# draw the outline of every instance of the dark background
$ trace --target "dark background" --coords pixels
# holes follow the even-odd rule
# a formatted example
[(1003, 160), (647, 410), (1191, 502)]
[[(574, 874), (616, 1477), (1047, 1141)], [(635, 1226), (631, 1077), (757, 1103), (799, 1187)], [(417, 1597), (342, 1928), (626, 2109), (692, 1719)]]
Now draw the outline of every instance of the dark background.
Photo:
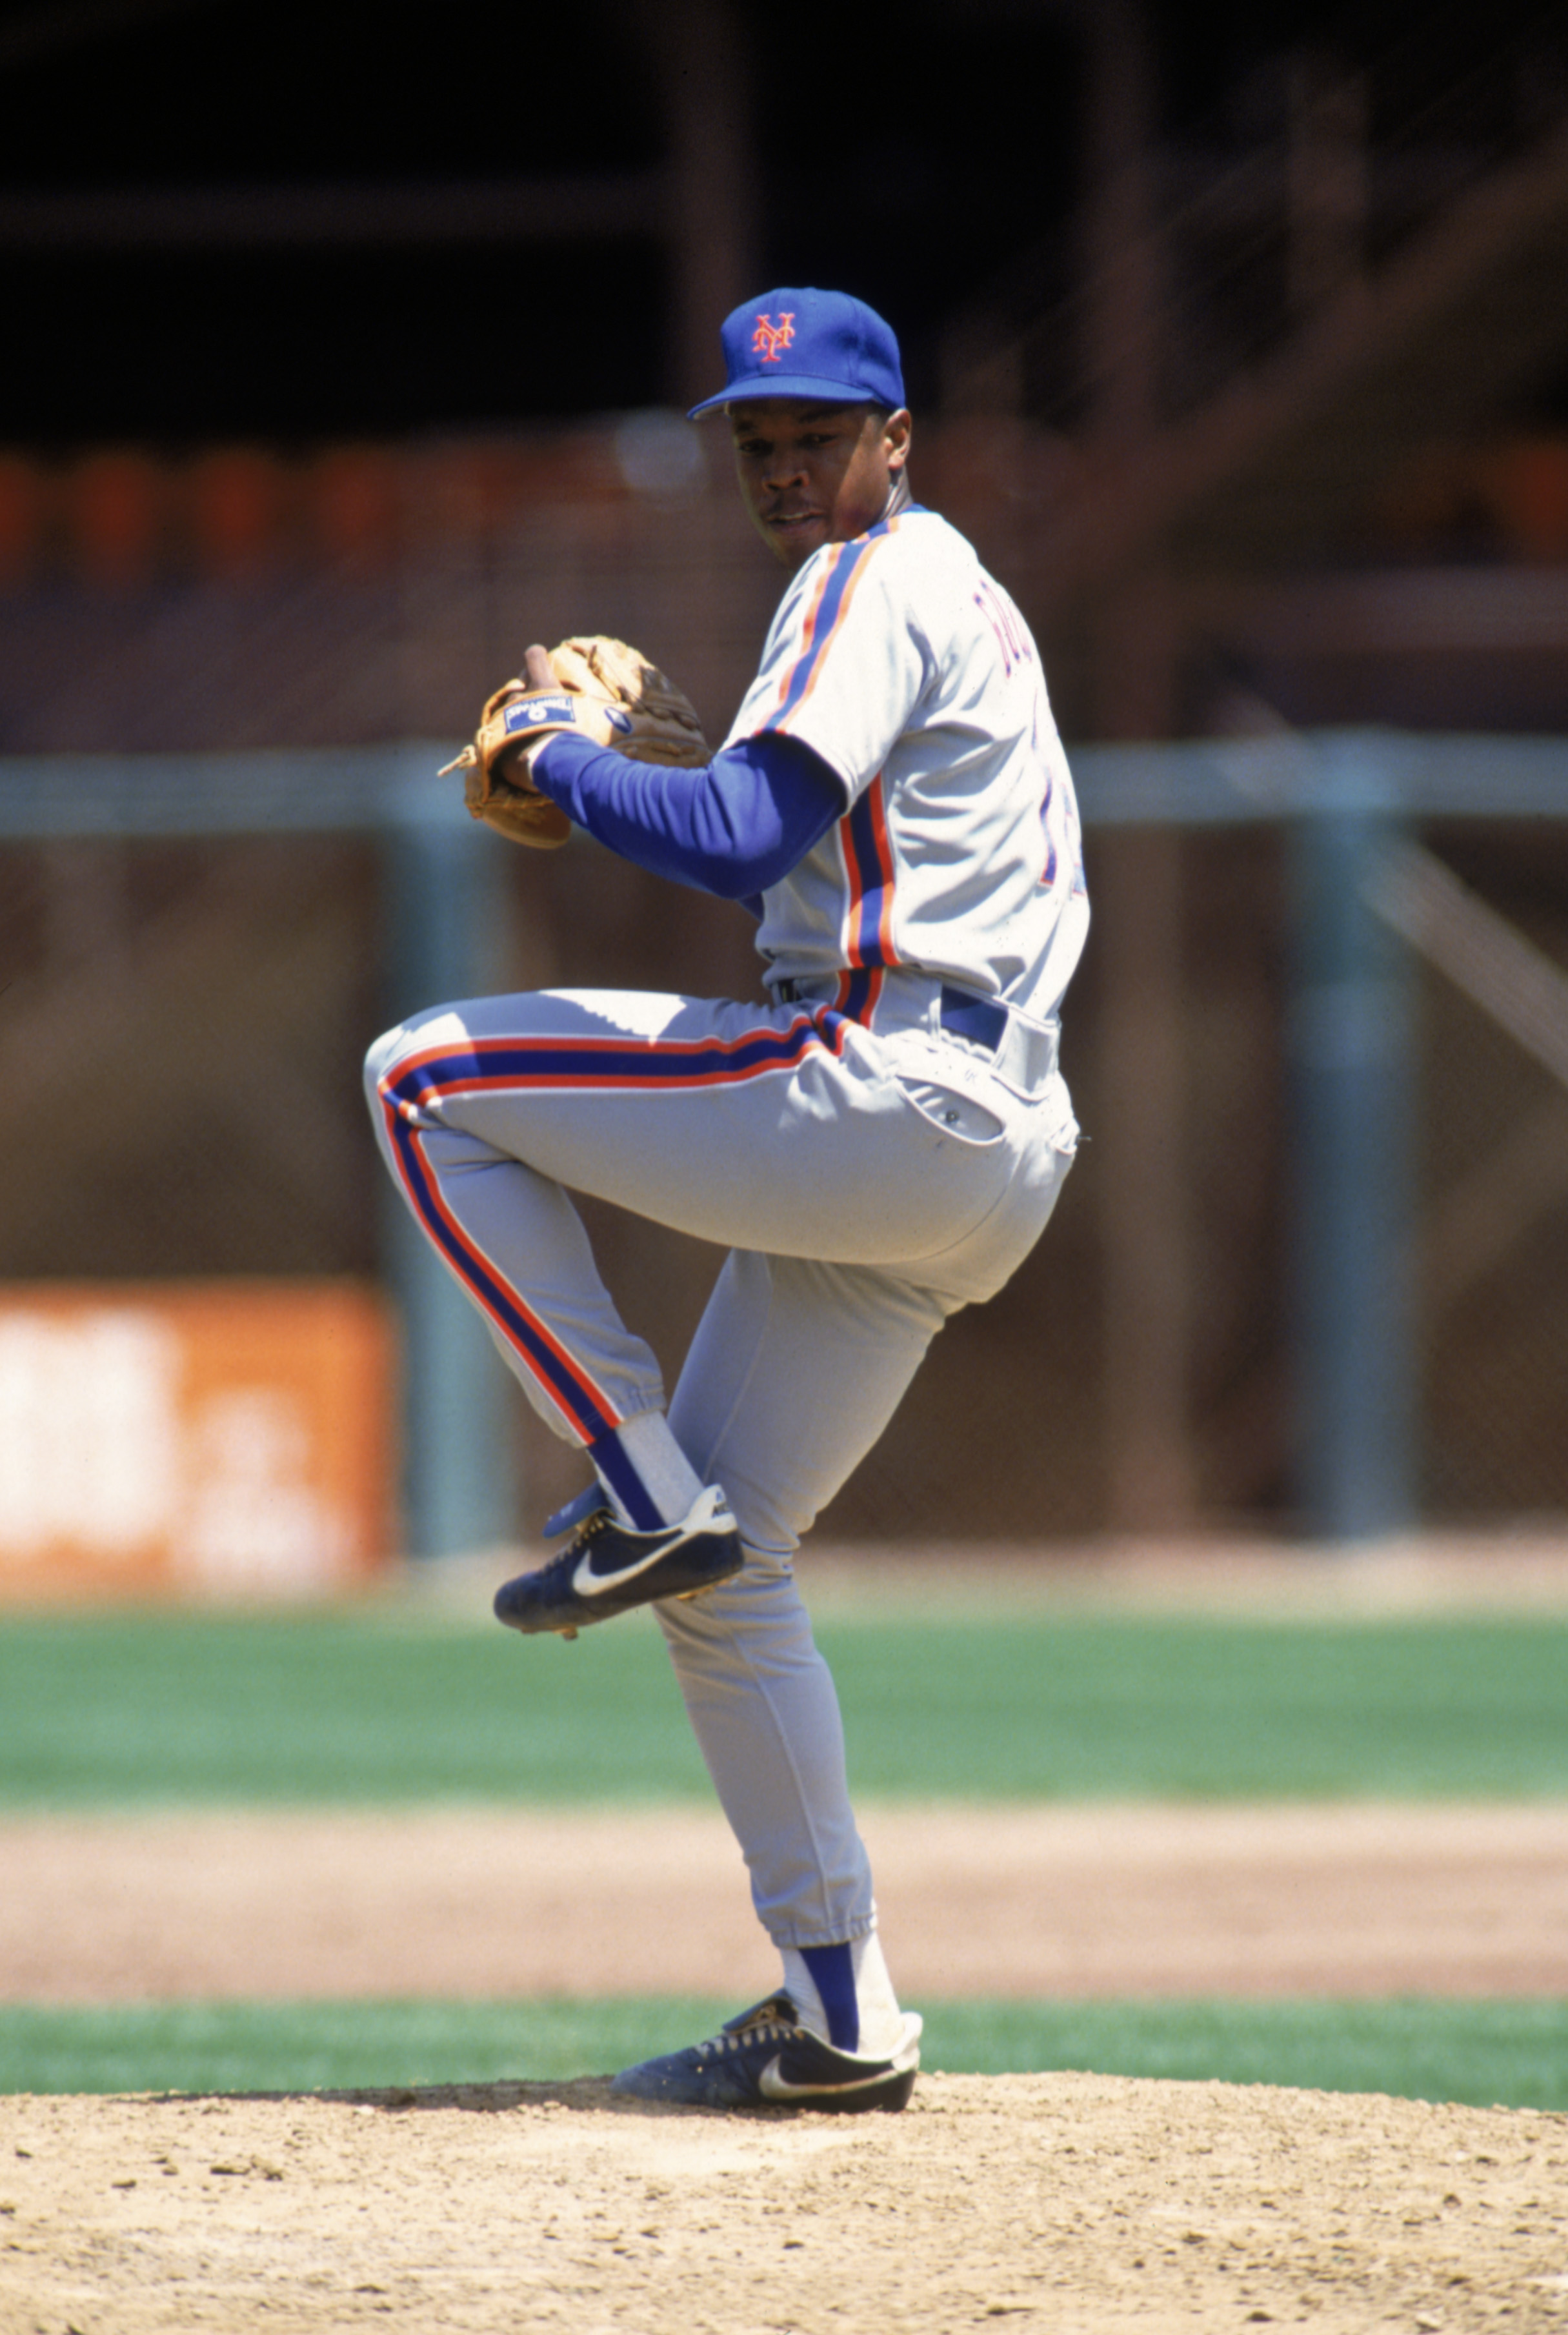
[[(518, 240), (402, 217), (344, 246), (297, 224), (270, 247), (252, 219), (248, 246), (189, 221), (182, 248), (140, 235), (126, 196), (362, 189), (450, 197), (464, 187), (634, 179), (664, 160), (682, 70), (668, 54), (676, 25), (702, 39), (698, 10), (596, 1), (487, 19), (476, 9), (283, 0), (76, 0), (76, 5), (11, 6), (0, 15), (0, 301), (7, 342), (0, 437), (44, 448), (121, 437), (179, 445), (240, 435), (286, 441), (514, 422), (649, 405), (667, 395), (672, 372), (669, 263), (656, 228)], [(841, 284), (888, 313), (905, 337), (912, 395), (927, 405), (938, 392), (938, 336), (952, 315), (999, 286), (1037, 305), (1063, 296), (1074, 275), (1077, 212), (1095, 167), (1085, 23), (1108, 12), (1012, 0), (913, 0), (895, 10), (853, 1), (797, 15), (739, 0), (726, 18), (734, 64), (710, 125), (751, 176), (737, 194), (728, 162), (711, 183), (715, 214), (743, 202), (752, 284)], [(1563, 95), (1563, 11), (1516, 0), (1488, 5), (1185, 5), (1148, 7), (1152, 126), (1173, 166), (1216, 170), (1280, 130), (1288, 58), (1309, 44), (1370, 74), (1373, 134), (1462, 149), (1505, 141)], [(73, 197), (70, 218), (17, 210), (16, 197)], [(1563, 412), (1559, 383), (1541, 402)]]

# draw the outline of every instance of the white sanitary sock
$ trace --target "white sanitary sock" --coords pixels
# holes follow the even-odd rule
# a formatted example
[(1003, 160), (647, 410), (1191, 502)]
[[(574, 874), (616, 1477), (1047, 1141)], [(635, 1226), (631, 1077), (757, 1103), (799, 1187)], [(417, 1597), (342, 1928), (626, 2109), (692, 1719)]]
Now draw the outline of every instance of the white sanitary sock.
[[(619, 1522), (634, 1529), (645, 1530), (680, 1523), (705, 1488), (675, 1440), (663, 1411), (648, 1411), (627, 1420), (589, 1451)], [(644, 1495), (642, 1516), (636, 1514), (631, 1498), (623, 1497), (627, 1469)]]
[[(857, 2050), (864, 2057), (885, 2058), (895, 2052), (903, 2039), (906, 2022), (899, 2006), (877, 1934), (875, 1931), (850, 1942), (860, 2029)], [(783, 1947), (784, 1983), (799, 2006), (802, 2024), (824, 2040), (829, 2039), (827, 2018), (806, 1960), (798, 1949)]]

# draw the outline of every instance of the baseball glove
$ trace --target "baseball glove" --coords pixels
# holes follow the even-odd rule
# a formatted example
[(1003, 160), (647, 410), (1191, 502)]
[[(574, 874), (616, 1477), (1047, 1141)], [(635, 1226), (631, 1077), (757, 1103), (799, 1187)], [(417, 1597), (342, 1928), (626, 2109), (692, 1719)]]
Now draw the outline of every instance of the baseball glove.
[(474, 741), (445, 770), (463, 769), (468, 811), (511, 839), (539, 848), (553, 848), (566, 841), (572, 827), (566, 814), (533, 785), (528, 772), (532, 752), (547, 736), (568, 731), (633, 760), (695, 768), (712, 759), (697, 714), (682, 692), (634, 648), (608, 637), (572, 636), (547, 653), (537, 646), (527, 651), (524, 676), (511, 679), (486, 701)]

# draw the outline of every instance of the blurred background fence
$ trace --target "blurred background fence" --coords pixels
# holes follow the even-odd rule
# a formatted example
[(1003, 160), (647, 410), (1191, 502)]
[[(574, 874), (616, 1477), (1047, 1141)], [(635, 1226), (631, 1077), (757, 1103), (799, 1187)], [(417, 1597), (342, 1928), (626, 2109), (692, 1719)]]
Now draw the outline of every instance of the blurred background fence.
[[(1117, 1027), (1093, 974), (1072, 1000), (1068, 1064), (1089, 1139), (1050, 1237), (1001, 1300), (950, 1326), (895, 1426), (828, 1520), (846, 1537), (1048, 1539), (1113, 1527), (1292, 1526), (1348, 1541), (1434, 1521), (1561, 1511), (1568, 1496), (1568, 742), (1350, 732), (1079, 751), (1089, 857), (1137, 838), (1177, 838), (1190, 906), (1179, 992), (1159, 1012), (1176, 1054), (1171, 1104), (1137, 1128), (1148, 1024)], [(574, 1466), (514, 1400), (481, 1330), (385, 1192), (359, 1107), (355, 1057), (380, 1021), (445, 997), (550, 982), (759, 991), (735, 914), (642, 877), (587, 843), (535, 860), (469, 827), (419, 745), (246, 756), (44, 759), (0, 765), (0, 819), (14, 895), (32, 911), (33, 946), (0, 1036), (5, 1090), (25, 1103), (26, 1135), (5, 1157), (5, 1274), (13, 1283), (260, 1275), (379, 1280), (394, 1293), (403, 1333), (404, 1533), (416, 1551), (450, 1551), (511, 1539), (557, 1499)], [(673, 1377), (718, 1260), (700, 1245), (590, 1208), (608, 1277)], [(1101, 1176), (1097, 1122), (1118, 1109), (1137, 1126), (1138, 1177)], [(1147, 1251), (1149, 1193), (1171, 1246), (1135, 1276), (1119, 1251)], [(1116, 1352), (1138, 1357), (1133, 1384), (1109, 1367)]]
[[(915, 489), (973, 538), (1035, 627), (1085, 798), (1095, 929), (1068, 1011), (1064, 1059), (1089, 1139), (1045, 1243), (1001, 1299), (947, 1329), (888, 1437), (823, 1522), (836, 1538), (1014, 1540), (1236, 1528), (1340, 1536), (1568, 1512), (1568, 1105), (1562, 1057), (1568, 922), (1568, 50), (1559, 12), (1523, 0), (1401, 11), (1297, 0), (1274, 21), (1148, 0), (916, 6), (895, 55), (859, 0), (840, 11), (841, 65), (878, 92), (878, 131), (847, 152), (837, 121), (772, 122), (770, 22), (751, 0), (586, 0), (581, 37), (600, 37), (605, 158), (547, 124), (476, 180), (470, 99), (492, 64), (469, 22), (389, 24), (370, 55), (344, 0), (210, 8), (163, 4), (24, 11), (0, 38), (13, 128), (0, 194), (0, 285), (18, 349), (0, 430), (0, 1268), (5, 1303), (193, 1284), (395, 1293), (415, 1360), (404, 1373), (407, 1538), (432, 1549), (528, 1532), (577, 1476), (402, 1248), (358, 1096), (363, 1044), (393, 1015), (465, 988), (561, 982), (758, 994), (747, 921), (578, 844), (547, 857), (488, 845), (430, 780), (528, 640), (616, 630), (676, 673), (720, 735), (750, 674), (779, 586), (736, 510), (721, 441), (679, 411), (711, 386), (717, 319), (762, 283), (846, 282), (899, 325), (917, 415)], [(673, 1372), (715, 1262), (692, 1245), (588, 1209), (609, 1282)], [(21, 1484), (44, 1405), (13, 1347), (0, 1449)], [(83, 315), (112, 360), (80, 362)], [(202, 125), (227, 122), (220, 178)]]

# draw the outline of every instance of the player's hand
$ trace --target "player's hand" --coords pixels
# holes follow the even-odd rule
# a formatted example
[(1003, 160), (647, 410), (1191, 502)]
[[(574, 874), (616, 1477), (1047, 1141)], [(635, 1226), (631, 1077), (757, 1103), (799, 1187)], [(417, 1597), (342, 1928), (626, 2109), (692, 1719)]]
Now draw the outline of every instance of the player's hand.
[(566, 840), (572, 828), (567, 816), (532, 783), (531, 761), (551, 736), (566, 732), (635, 761), (698, 769), (712, 759), (694, 708), (667, 676), (633, 648), (611, 637), (571, 636), (550, 652), (536, 642), (524, 652), (521, 671), (486, 700), (474, 741), (446, 768), (465, 772), (465, 803), (470, 814), (516, 840), (547, 848)]

